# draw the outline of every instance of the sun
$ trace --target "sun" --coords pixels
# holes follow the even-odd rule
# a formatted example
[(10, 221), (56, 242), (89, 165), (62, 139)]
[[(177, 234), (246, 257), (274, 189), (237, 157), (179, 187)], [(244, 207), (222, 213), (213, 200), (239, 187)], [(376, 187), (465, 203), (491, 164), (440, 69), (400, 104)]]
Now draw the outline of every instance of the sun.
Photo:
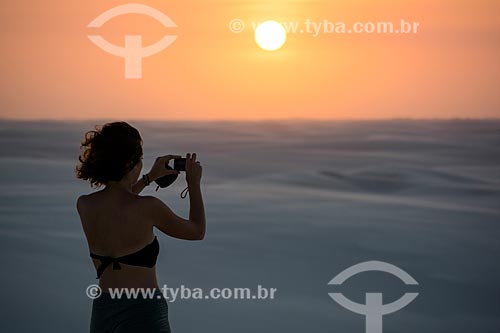
[(287, 38), (287, 34), (283, 25), (275, 21), (270, 20), (259, 24), (256, 29), (255, 34), (255, 40), (258, 45), (263, 49), (267, 51), (274, 51), (280, 49), (285, 43)]

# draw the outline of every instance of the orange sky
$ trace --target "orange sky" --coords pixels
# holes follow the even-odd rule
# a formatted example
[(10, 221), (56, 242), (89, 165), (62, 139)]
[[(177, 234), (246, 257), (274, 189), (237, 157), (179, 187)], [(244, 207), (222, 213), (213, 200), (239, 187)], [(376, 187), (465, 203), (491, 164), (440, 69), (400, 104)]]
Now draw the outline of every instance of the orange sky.
[[(500, 2), (491, 0), (422, 0), (418, 1), (334, 0), (304, 1), (298, 0), (252, 1), (206, 0), (146, 1), (140, 2), (158, 9), (170, 17), (179, 27), (166, 28), (152, 18), (140, 15), (125, 15), (112, 19), (99, 29), (86, 27), (100, 13), (127, 1), (96, 1), (39, 0), (35, 1), (2, 1), (0, 7), (1, 31), (1, 118), (36, 119), (162, 119), (166, 120), (267, 119), (296, 118), (322, 119), (500, 117), (500, 35)], [(248, 22), (270, 19), (281, 21), (328, 20), (336, 22), (417, 20), (421, 26), (417, 35), (322, 35), (315, 37), (305, 34), (289, 35), (286, 45), (277, 52), (265, 52), (255, 45), (251, 26), (240, 34), (231, 33), (227, 25), (234, 17)], [(143, 45), (153, 44), (167, 34), (178, 34), (178, 39), (164, 51), (143, 60), (143, 78), (139, 80), (124, 80), (124, 61), (103, 51), (89, 41), (87, 34), (99, 34), (116, 45), (124, 45), (124, 35), (143, 35)]]

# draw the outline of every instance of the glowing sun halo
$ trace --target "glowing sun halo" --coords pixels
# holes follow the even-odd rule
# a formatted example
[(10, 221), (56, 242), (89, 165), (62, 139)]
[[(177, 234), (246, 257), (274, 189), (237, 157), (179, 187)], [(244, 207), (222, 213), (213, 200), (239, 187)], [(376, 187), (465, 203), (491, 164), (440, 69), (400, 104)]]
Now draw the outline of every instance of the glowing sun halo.
[(268, 51), (272, 51), (280, 49), (285, 43), (287, 38), (287, 34), (283, 25), (275, 21), (265, 21), (257, 26), (255, 33), (255, 40), (258, 45), (263, 49)]

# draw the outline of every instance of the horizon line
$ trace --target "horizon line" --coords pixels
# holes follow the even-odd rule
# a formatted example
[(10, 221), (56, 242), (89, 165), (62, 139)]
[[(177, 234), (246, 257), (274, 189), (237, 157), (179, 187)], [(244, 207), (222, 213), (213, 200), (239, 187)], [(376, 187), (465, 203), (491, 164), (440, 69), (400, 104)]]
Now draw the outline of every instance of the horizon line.
[(169, 119), (161, 118), (131, 118), (127, 117), (121, 118), (111, 118), (107, 117), (97, 118), (38, 118), (34, 117), (30, 118), (0, 117), (0, 122), (75, 122), (111, 122), (115, 121), (140, 122), (192, 122), (205, 123), (228, 122), (238, 123), (265, 122), (277, 122), (281, 121), (292, 122), (372, 122), (395, 121), (500, 121), (500, 116), (496, 117), (404, 117), (382, 118), (365, 118), (359, 117), (345, 118), (302, 118), (298, 117), (280, 118), (246, 118), (241, 119), (227, 118), (198, 119), (180, 118)]

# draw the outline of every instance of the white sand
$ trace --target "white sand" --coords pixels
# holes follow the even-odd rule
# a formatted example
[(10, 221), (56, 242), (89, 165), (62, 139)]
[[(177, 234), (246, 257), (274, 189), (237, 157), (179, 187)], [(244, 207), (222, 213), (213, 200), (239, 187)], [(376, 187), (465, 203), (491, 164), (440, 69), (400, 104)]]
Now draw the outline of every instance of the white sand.
[[(170, 320), (174, 332), (364, 332), (364, 318), (339, 307), (326, 294), (336, 289), (326, 285), (332, 277), (349, 266), (367, 260), (381, 260), (397, 265), (412, 275), (421, 285), (409, 288), (395, 278), (383, 273), (371, 273), (353, 278), (340, 290), (353, 300), (363, 302), (365, 292), (382, 291), (386, 302), (395, 300), (408, 290), (420, 292), (419, 297), (405, 309), (384, 318), (384, 332), (500, 332), (500, 269), (498, 262), (500, 251), (500, 122), (457, 121), (453, 122), (389, 121), (385, 122), (340, 122), (303, 124), (296, 122), (238, 123), (133, 123), (143, 134), (146, 168), (158, 154), (196, 152), (204, 168), (203, 190), (208, 220), (206, 239), (201, 242), (179, 241), (160, 234), (161, 251), (157, 267), (160, 281), (169, 285), (208, 288), (265, 286), (279, 288), (275, 301), (178, 301), (170, 305)], [(85, 288), (96, 281), (75, 207), (76, 196), (92, 191), (84, 182), (74, 179), (73, 169), (78, 157), (80, 137), (95, 123), (22, 123), (0, 122), (0, 257), (3, 267), (0, 282), (2, 286), (0, 332), (87, 332), (91, 302), (85, 295)], [(156, 193), (179, 214), (187, 216), (189, 200), (178, 197), (185, 184), (182, 177), (170, 188)], [(154, 194), (153, 187), (142, 194)]]

